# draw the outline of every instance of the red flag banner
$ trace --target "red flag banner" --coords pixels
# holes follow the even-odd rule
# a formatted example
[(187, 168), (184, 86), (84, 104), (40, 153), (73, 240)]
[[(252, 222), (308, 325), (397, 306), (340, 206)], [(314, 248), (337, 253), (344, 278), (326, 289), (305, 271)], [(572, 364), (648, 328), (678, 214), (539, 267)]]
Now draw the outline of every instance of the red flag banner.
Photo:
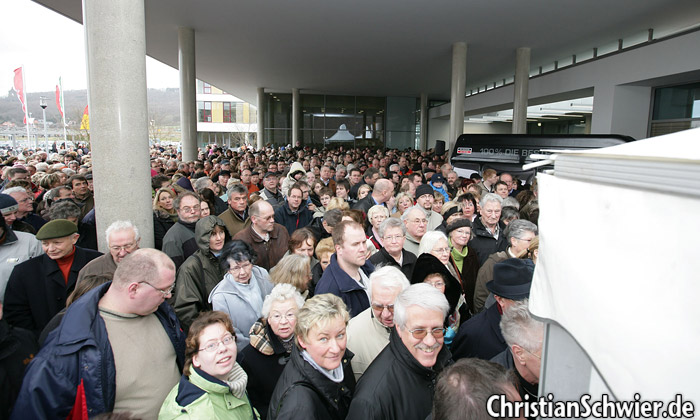
[(62, 118), (63, 118), (63, 110), (61, 104), (61, 92), (59, 86), (60, 85), (56, 85), (56, 104), (58, 109), (60, 113)]
[(25, 114), (24, 120), (24, 124), (28, 123), (27, 122), (26, 117), (26, 106), (24, 102), (23, 73), (23, 68), (21, 67), (14, 70), (14, 88), (20, 101), (22, 105), (22, 109)]
[(83, 130), (81, 129), (89, 130), (90, 126), (89, 125), (89, 117), (88, 106), (86, 105), (82, 119), (80, 129)]

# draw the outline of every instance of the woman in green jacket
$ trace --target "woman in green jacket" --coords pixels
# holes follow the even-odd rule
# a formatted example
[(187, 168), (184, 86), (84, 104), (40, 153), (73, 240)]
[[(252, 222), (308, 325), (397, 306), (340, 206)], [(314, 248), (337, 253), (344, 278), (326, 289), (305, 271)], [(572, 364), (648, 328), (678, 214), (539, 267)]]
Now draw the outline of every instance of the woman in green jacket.
[(186, 356), (184, 373), (180, 381), (171, 391), (166, 398), (159, 413), (159, 420), (180, 419), (211, 419), (258, 420), (259, 416), (252, 407), (246, 393), (248, 376), (236, 361), (237, 351), (234, 329), (228, 315), (219, 311), (204, 312), (192, 323), (186, 342)]

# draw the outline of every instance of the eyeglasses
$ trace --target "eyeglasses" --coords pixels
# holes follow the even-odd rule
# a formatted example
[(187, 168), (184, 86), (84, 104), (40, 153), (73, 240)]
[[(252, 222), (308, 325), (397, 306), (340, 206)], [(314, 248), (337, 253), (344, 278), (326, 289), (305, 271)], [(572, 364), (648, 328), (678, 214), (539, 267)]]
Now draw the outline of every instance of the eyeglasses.
[(172, 285), (165, 289), (160, 289), (152, 285), (151, 283), (147, 282), (138, 282), (140, 283), (144, 283), (150, 286), (154, 289), (160, 292), (166, 297), (172, 293), (175, 287), (175, 283), (172, 284)]
[(232, 274), (237, 274), (242, 271), (245, 271), (252, 267), (252, 263), (248, 262), (238, 266), (232, 267), (229, 268), (229, 272)]
[(524, 350), (528, 353), (535, 357), (539, 360), (541, 360), (541, 356), (542, 355), (538, 356), (535, 354), (531, 352), (524, 348), (522, 349)]
[(235, 343), (235, 338), (231, 335), (226, 335), (222, 340), (213, 342), (202, 348), (197, 349), (200, 351), (212, 352), (216, 351), (219, 347), (220, 344), (223, 344), (224, 346), (228, 346), (234, 343)]
[(449, 247), (445, 247), (445, 248), (434, 249), (433, 251), (436, 253), (441, 254), (450, 253), (450, 249)]
[(18, 203), (20, 203), (33, 202), (34, 200), (33, 199), (29, 197), (25, 197), (24, 199), (18, 200), (17, 199)]
[(111, 251), (117, 252), (117, 253), (122, 251), (123, 250), (129, 252), (135, 246), (136, 242), (134, 242), (121, 246), (111, 246), (109, 247)]
[(425, 283), (429, 284), (436, 288), (441, 288), (445, 286), (445, 285), (444, 281), (437, 281), (433, 282), (427, 281)]
[(389, 242), (396, 241), (397, 241), (404, 238), (404, 235), (394, 235), (392, 236), (387, 236), (383, 237), (384, 240)]
[(421, 224), (426, 224), (427, 226), (428, 220), (426, 219), (415, 219), (411, 220), (412, 223)]
[(199, 212), (201, 208), (200, 205), (195, 205), (197, 206), (189, 207), (182, 207), (180, 210), (185, 213), (198, 212)]
[(394, 311), (394, 306), (393, 304), (389, 305), (381, 305), (376, 303), (372, 303), (372, 305), (371, 305), (373, 309), (379, 312), (383, 312), (384, 309), (386, 309), (391, 313), (395, 312)]
[(280, 322), (283, 318), (288, 321), (292, 321), (296, 319), (296, 315), (294, 313), (290, 313), (285, 315), (277, 313), (276, 314), (269, 316), (268, 319), (276, 322)]
[[(424, 328), (417, 328), (419, 329), (409, 330), (408, 331), (414, 338), (418, 339), (422, 339), (427, 336), (428, 330)], [(443, 328), (435, 328), (429, 331), (435, 339), (444, 337), (445, 329)]]

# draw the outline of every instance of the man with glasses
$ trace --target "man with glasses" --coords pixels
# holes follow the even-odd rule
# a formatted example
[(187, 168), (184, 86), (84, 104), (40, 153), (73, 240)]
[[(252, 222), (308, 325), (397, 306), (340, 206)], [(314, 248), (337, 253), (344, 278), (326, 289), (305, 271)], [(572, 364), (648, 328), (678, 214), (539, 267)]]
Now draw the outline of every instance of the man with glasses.
[(421, 206), (415, 205), (415, 206), (408, 208), (401, 217), (406, 229), (406, 239), (403, 246), (403, 249), (415, 255), (418, 254), (419, 245), (422, 238), (427, 231), (428, 221), (425, 209)]
[(531, 242), (538, 235), (538, 227), (530, 221), (518, 219), (513, 221), (508, 225), (503, 233), (509, 246), (506, 250), (491, 254), (479, 269), (475, 285), (473, 306), (475, 314), (492, 305), (495, 301), (486, 286), (487, 283), (494, 279), (494, 268), (496, 264), (511, 258), (518, 258), (526, 252)]
[(126, 256), (139, 249), (140, 237), (137, 227), (130, 221), (114, 221), (106, 230), (106, 238), (108, 243), (109, 253), (101, 256), (93, 260), (80, 270), (76, 283), (80, 283), (86, 280), (94, 281), (98, 285), (112, 280), (115, 271), (118, 265)]
[(99, 252), (74, 246), (78, 240), (78, 228), (73, 222), (63, 219), (57, 219), (47, 223), (37, 233), (36, 237), (41, 243), (44, 254), (30, 259), (14, 267), (8, 282), (4, 298), (4, 310), (5, 318), (9, 324), (33, 331), (37, 336), (52, 318), (66, 306), (66, 299), (75, 287), (79, 271), (89, 262), (101, 255)]
[(379, 228), (379, 234), (382, 240), (384, 246), (377, 252), (370, 257), (369, 261), (373, 263), (376, 267), (388, 265), (398, 268), (407, 278), (411, 278), (416, 261), (416, 255), (404, 249), (406, 234), (406, 226), (401, 220), (391, 217), (382, 222)]
[(22, 187), (15, 187), (7, 188), (3, 193), (12, 196), (17, 201), (18, 206), (15, 223), (22, 222), (30, 224), (36, 233), (46, 222), (43, 218), (33, 213), (34, 209), (33, 206), (34, 200), (32, 195), (27, 190)]
[(370, 275), (369, 279), (370, 305), (372, 306), (350, 320), (347, 330), (348, 337), (347, 348), (353, 352), (352, 369), (357, 382), (371, 363), (389, 342), (391, 329), (394, 325), (394, 303), (399, 293), (409, 287), (409, 282), (406, 277), (397, 267), (385, 266), (380, 268)]
[(443, 293), (428, 284), (421, 283), (412, 285), (400, 293), (394, 303), (394, 319), (395, 327), (391, 331), (389, 343), (374, 360), (364, 374), (356, 389), (348, 414), (347, 420), (359, 420), (424, 419), (431, 413), (434, 383), (438, 375), (451, 361), (450, 351), (444, 345), (444, 320), (449, 310), (449, 304)]
[(163, 244), (162, 249), (173, 261), (177, 268), (191, 255), (199, 249), (195, 237), (195, 227), (196, 223), (200, 218), (200, 201), (198, 196), (190, 191), (179, 194), (173, 203), (178, 215), (178, 222), (173, 225), (167, 232), (163, 239)]
[(140, 418), (156, 418), (163, 401), (173, 386), (178, 383), (184, 362), (185, 338), (173, 310), (164, 300), (171, 296), (175, 280), (175, 266), (165, 254), (155, 249), (141, 249), (134, 252), (117, 266), (112, 282), (98, 287), (88, 292), (70, 306), (57, 329), (49, 335), (46, 343), (28, 367), (12, 418), (67, 418), (72, 411), (72, 417), (87, 418), (110, 412), (130, 412), (132, 416)]

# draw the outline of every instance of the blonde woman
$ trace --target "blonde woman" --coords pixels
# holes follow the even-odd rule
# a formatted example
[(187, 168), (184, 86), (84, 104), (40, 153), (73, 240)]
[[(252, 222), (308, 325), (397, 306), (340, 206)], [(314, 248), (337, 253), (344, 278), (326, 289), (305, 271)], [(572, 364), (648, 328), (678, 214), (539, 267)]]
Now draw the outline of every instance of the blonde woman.
[(309, 284), (312, 278), (311, 274), (310, 261), (309, 257), (296, 254), (288, 254), (281, 259), (270, 271), (270, 278), (273, 284), (292, 284), (300, 294), (305, 298), (307, 297)]
[(156, 193), (153, 202), (154, 237), (155, 239), (155, 248), (161, 250), (162, 246), (163, 238), (169, 229), (177, 222), (178, 218), (174, 205), (175, 194), (171, 188), (161, 188)]

